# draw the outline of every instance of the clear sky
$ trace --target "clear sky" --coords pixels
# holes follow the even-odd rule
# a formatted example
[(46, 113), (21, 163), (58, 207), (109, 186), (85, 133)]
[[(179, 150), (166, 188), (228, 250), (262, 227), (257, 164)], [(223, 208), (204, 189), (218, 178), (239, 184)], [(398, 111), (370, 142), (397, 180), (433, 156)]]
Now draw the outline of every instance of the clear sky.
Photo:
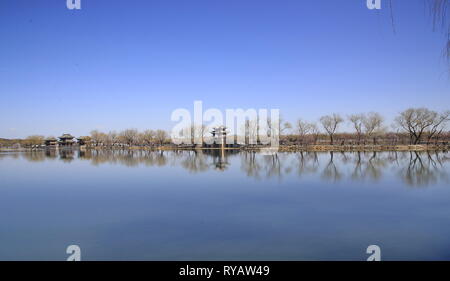
[(313, 121), (325, 114), (336, 112), (345, 116), (351, 113), (378, 111), (391, 121), (398, 112), (409, 107), (425, 106), (438, 111), (450, 108), (450, 82), (447, 61), (441, 57), (446, 38), (440, 31), (433, 32), (430, 16), (423, 0), (393, 0), (394, 32), (390, 20), (390, 11), (385, 0), (381, 11), (367, 10), (366, 0), (198, 0), (82, 0), (82, 10), (67, 10), (65, 0), (0, 0), (0, 137), (11, 138), (37, 134), (58, 136), (66, 131), (77, 136), (88, 134), (93, 128), (105, 131), (129, 128), (170, 129), (175, 123), (170, 121), (171, 112), (178, 107), (192, 110), (194, 100), (202, 100), (204, 108), (279, 108), (284, 118), (292, 122), (300, 117)]

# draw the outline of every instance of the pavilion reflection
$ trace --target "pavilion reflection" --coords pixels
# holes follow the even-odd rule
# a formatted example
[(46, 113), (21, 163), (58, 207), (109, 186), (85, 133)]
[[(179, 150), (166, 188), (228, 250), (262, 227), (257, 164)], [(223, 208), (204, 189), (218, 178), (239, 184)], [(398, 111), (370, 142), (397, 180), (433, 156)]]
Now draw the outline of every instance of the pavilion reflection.
[(61, 160), (64, 162), (72, 162), (75, 158), (75, 151), (71, 149), (62, 149), (58, 151), (60, 152), (59, 153), (60, 159)]

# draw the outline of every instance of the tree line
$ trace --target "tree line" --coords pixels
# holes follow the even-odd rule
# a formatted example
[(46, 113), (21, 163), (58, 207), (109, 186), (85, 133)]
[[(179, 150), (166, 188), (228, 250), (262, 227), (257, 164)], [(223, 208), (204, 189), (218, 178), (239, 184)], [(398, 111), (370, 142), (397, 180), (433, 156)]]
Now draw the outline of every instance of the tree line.
[[(280, 141), (282, 145), (304, 145), (319, 144), (342, 145), (368, 145), (389, 144), (393, 145), (406, 144), (427, 144), (448, 144), (450, 134), (448, 126), (450, 119), (450, 111), (438, 112), (425, 108), (409, 108), (398, 115), (390, 126), (385, 122), (384, 116), (376, 112), (352, 114), (345, 117), (336, 113), (323, 116), (315, 122), (298, 119), (293, 125), (289, 122), (280, 119)], [(156, 147), (170, 144), (169, 134), (163, 130), (146, 130), (141, 132), (136, 129), (127, 129), (119, 132), (111, 131), (107, 133), (97, 130), (91, 131), (90, 136), (83, 137), (91, 146), (137, 146)], [(44, 144), (46, 137), (39, 135), (33, 135), (23, 139), (10, 140), (6, 139), (0, 139), (0, 146), (11, 146), (16, 143), (26, 147), (38, 146)], [(204, 138), (209, 131), (205, 125), (201, 127), (201, 134)], [(347, 128), (351, 128), (351, 132), (343, 132), (339, 129), (347, 123)], [(247, 133), (253, 127), (247, 125)]]
[(169, 136), (167, 132), (163, 130), (147, 130), (140, 132), (136, 129), (127, 129), (118, 133), (114, 131), (108, 133), (104, 133), (97, 130), (91, 131), (90, 136), (90, 141), (93, 146), (124, 146), (122, 145), (131, 146), (160, 146), (171, 142), (168, 140)]
[[(336, 144), (336, 135), (338, 135), (340, 144), (352, 144), (359, 145), (374, 144), (372, 145), (380, 144), (380, 139), (383, 143), (396, 144), (430, 144), (449, 140), (448, 124), (450, 120), (450, 111), (445, 111), (441, 113), (425, 108), (409, 108), (399, 114), (389, 128), (385, 122), (384, 116), (376, 112), (354, 114), (350, 115), (345, 118), (336, 113), (329, 115), (322, 116), (318, 123), (305, 121), (301, 119), (297, 120), (293, 131), (294, 142), (301, 144), (310, 143), (317, 144), (321, 135), (327, 135), (329, 139), (324, 141), (332, 145)], [(340, 133), (338, 129), (346, 122), (353, 129), (351, 133), (346, 132)], [(289, 123), (283, 126), (293, 128)]]

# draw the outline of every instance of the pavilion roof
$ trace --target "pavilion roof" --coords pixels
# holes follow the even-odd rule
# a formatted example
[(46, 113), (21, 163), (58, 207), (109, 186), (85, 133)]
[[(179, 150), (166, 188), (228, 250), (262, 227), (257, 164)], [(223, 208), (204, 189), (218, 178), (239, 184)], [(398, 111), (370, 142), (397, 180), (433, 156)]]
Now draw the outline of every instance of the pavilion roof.
[(58, 138), (62, 139), (72, 139), (75, 137), (69, 134), (66, 133), (64, 134)]

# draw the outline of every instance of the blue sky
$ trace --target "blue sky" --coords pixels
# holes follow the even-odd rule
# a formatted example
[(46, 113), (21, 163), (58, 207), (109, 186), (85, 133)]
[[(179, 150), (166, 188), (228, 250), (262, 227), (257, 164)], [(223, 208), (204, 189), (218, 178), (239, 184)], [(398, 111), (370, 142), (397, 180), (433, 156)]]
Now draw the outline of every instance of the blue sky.
[(450, 83), (446, 61), (441, 57), (446, 37), (439, 31), (433, 32), (431, 21), (423, 0), (394, 1), (393, 8), (396, 33), (392, 28), (386, 0), (381, 11), (368, 10), (365, 0), (314, 0), (309, 1), (287, 0), (150, 0), (130, 1), (82, 0), (82, 10), (67, 10), (65, 0), (1, 0), (0, 5), (0, 137), (10, 138), (38, 134), (57, 136), (65, 132), (84, 136), (94, 129), (106, 131), (128, 128), (155, 128), (170, 129), (174, 124), (170, 119), (171, 112), (178, 107), (192, 110), (194, 100), (203, 100), (203, 108), (279, 108), (284, 118), (292, 122), (300, 117), (313, 121), (325, 114), (336, 112), (343, 115), (377, 110), (391, 121), (398, 112), (409, 107), (425, 106), (440, 111), (450, 108)]

